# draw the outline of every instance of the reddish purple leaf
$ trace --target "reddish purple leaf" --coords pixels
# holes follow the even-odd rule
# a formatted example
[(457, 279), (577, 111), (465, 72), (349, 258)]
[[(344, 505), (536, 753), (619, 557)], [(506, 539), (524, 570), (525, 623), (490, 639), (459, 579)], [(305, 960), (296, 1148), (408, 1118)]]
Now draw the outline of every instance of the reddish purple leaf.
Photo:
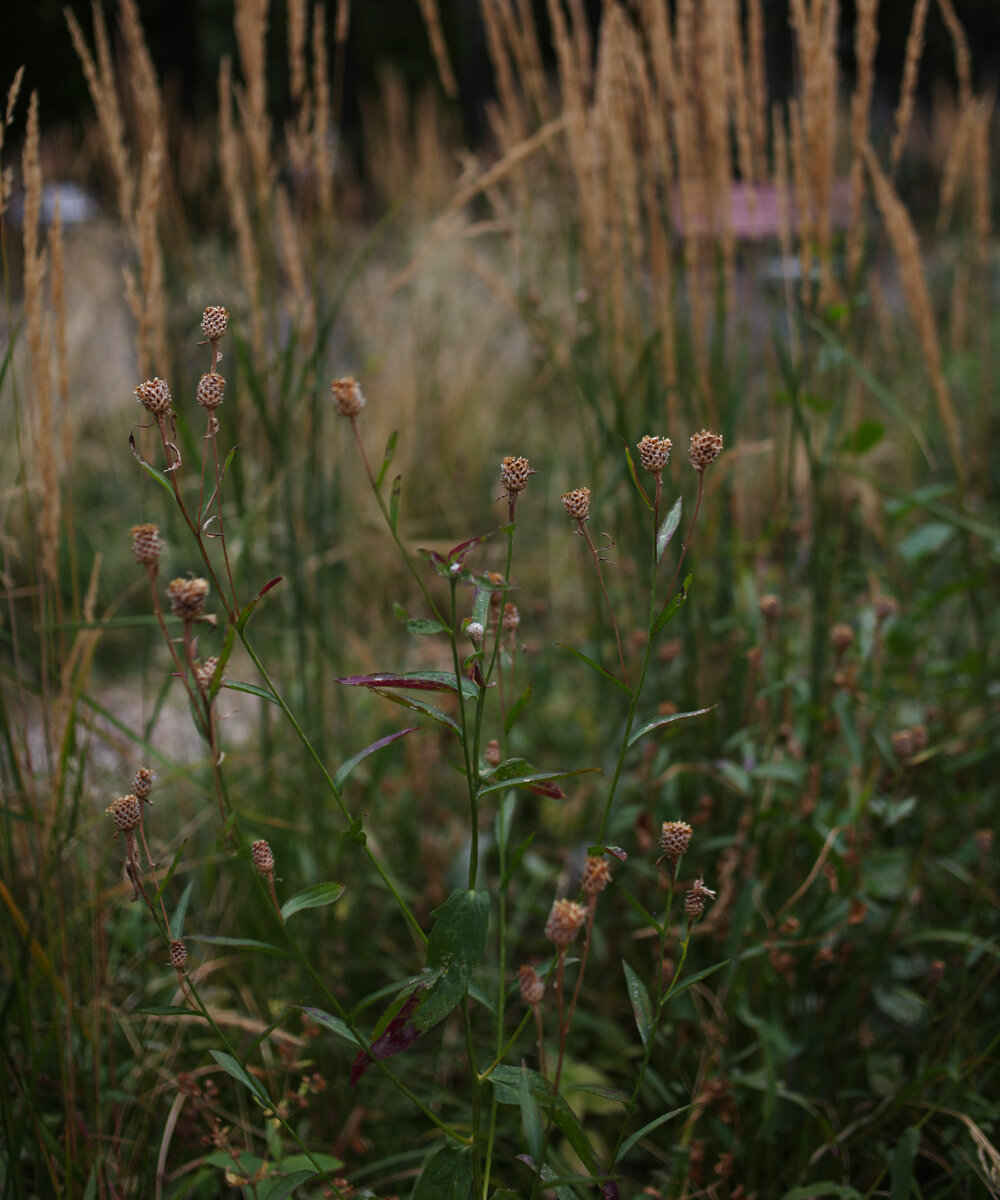
[(411, 674), (382, 673), (338, 678), (336, 682), (349, 686), (366, 686), (376, 688), (394, 688), (456, 693), (455, 676), (445, 672), (423, 672)]
[(543, 796), (555, 799), (560, 799), (565, 798), (566, 794), (556, 783), (550, 782), (542, 782), (529, 785), (528, 790)]
[(417, 988), (406, 1000), (396, 1015), (389, 1023), (382, 1035), (371, 1043), (371, 1053), (360, 1052), (353, 1063), (350, 1078), (350, 1086), (354, 1087), (373, 1061), (384, 1059), (399, 1053), (408, 1048), (420, 1035), (420, 1030), (409, 1021), (421, 998), (423, 988)]

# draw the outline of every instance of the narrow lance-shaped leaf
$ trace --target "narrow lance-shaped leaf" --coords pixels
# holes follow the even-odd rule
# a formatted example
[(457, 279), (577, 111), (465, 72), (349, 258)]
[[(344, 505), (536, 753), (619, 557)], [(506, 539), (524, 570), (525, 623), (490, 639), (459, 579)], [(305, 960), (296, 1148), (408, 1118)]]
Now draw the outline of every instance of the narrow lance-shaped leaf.
[(703, 715), (712, 711), (715, 705), (709, 707), (684, 713), (679, 713), (654, 719), (633, 732), (629, 737), (628, 746), (630, 747), (647, 734), (656, 730), (680, 721)]
[(398, 435), (398, 431), (394, 430), (389, 436), (380, 469), (375, 482), (375, 486), (376, 490), (380, 488), (383, 482), (388, 469), (393, 459)]
[(401, 475), (397, 475), (393, 481), (390, 497), (389, 510), (389, 523), (392, 530), (395, 534), (397, 528), (401, 489)]
[(666, 548), (679, 526), (682, 513), (682, 497), (678, 497), (661, 524), (657, 534), (656, 545), (656, 561), (660, 561)]
[(567, 644), (557, 643), (559, 647), (566, 650), (592, 669), (624, 691), (627, 695), (631, 695), (629, 687), (622, 681), (608, 671), (595, 660), (582, 652)]
[[(338, 678), (334, 681), (347, 686), (366, 686), (379, 689), (394, 688), (405, 690), (426, 690), (458, 694), (455, 673), (432, 671), (405, 673), (379, 673)], [(462, 691), (466, 698), (474, 698), (478, 693), (478, 689), (469, 681), (462, 680)]]
[(357, 766), (368, 757), (379, 750), (408, 734), (416, 731), (418, 727), (408, 727), (378, 739), (358, 752), (348, 760), (344, 762), (334, 775), (334, 784), (338, 791), (342, 788), (347, 779)]
[(325, 882), (313, 886), (298, 893), (283, 904), (281, 908), (281, 917), (286, 920), (295, 913), (304, 909), (322, 907), (336, 902), (343, 894), (345, 889), (343, 883)]
[(653, 1028), (652, 1006), (645, 986), (628, 963), (623, 960), (623, 966), (626, 978), (627, 987), (638, 1031), (644, 1047), (648, 1044)]
[(642, 485), (638, 477), (630, 447), (625, 443), (624, 447), (628, 467), (633, 484), (647, 507), (650, 511), (654, 511), (654, 505)]

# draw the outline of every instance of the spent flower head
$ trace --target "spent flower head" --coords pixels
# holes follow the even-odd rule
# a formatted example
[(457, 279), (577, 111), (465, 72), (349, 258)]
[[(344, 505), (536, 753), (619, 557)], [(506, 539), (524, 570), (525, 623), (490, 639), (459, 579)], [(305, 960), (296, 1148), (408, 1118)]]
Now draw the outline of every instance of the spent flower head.
[(717, 459), (723, 448), (723, 437), (704, 429), (693, 435), (690, 440), (689, 459), (695, 470), (701, 473)]
[(603, 857), (593, 856), (588, 856), (585, 861), (581, 877), (580, 887), (584, 894), (593, 897), (603, 891), (611, 881), (611, 874), (609, 865)]
[(270, 880), (273, 876), (275, 861), (273, 853), (267, 841), (262, 838), (253, 842), (251, 849), (251, 855), (254, 866), (262, 876)]
[(518, 974), (519, 991), (523, 1002), (530, 1007), (534, 1007), (541, 1003), (544, 995), (544, 982), (533, 968), (523, 964), (519, 969)]
[(561, 498), (568, 515), (573, 519), (581, 523), (589, 519), (590, 511), (590, 504), (591, 490), (586, 487), (580, 487), (563, 494)]
[(684, 910), (689, 922), (694, 925), (703, 915), (706, 899), (714, 899), (716, 895), (715, 891), (706, 887), (703, 880), (699, 878), (686, 893), (684, 901)]
[(143, 766), (138, 769), (133, 780), (133, 784), (132, 793), (140, 800), (147, 803), (152, 803), (149, 798), (154, 777), (154, 772), (150, 768)]
[(164, 548), (164, 544), (157, 526), (153, 524), (141, 524), (132, 527), (131, 532), (133, 557), (137, 563), (148, 566), (156, 566)]
[(672, 447), (671, 439), (655, 435), (646, 434), (637, 445), (642, 466), (653, 474), (659, 475), (667, 465)]
[(213, 656), (203, 661), (194, 662), (193, 669), (195, 681), (200, 691), (207, 695), (211, 687), (219, 661), (218, 656)]
[(565, 898), (554, 902), (545, 926), (545, 937), (560, 949), (566, 949), (575, 939), (577, 934), (586, 921), (587, 910), (580, 904)]
[(197, 400), (200, 406), (210, 414), (223, 403), (226, 380), (215, 371), (202, 375), (197, 388)]
[(188, 955), (184, 941), (175, 939), (170, 941), (169, 948), (169, 961), (171, 966), (178, 970), (182, 970), (187, 963)]
[(168, 384), (158, 377), (145, 381), (136, 387), (135, 391), (138, 401), (154, 418), (164, 416), (171, 411), (172, 397)]
[(209, 306), (204, 310), (201, 327), (206, 338), (212, 342), (218, 341), (226, 332), (230, 313), (222, 306)]
[(204, 614), (209, 587), (207, 580), (200, 578), (176, 578), (167, 585), (167, 595), (172, 613), (181, 618), (186, 624), (199, 620)]
[(352, 418), (357, 416), (365, 405), (366, 401), (358, 381), (353, 377), (348, 376), (332, 380), (330, 387), (335, 409), (340, 415)]
[(141, 824), (141, 803), (133, 793), (116, 799), (107, 807), (106, 811), (112, 818), (118, 829), (129, 833)]
[(660, 845), (664, 855), (675, 862), (679, 858), (686, 853), (692, 836), (692, 828), (688, 823), (677, 821), (669, 821), (662, 824), (661, 828)]

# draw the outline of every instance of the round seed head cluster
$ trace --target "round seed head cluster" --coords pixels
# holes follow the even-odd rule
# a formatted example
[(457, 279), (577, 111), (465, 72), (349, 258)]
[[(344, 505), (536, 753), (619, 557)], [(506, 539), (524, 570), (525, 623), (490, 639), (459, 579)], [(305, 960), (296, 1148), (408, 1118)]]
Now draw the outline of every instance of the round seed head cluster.
[(689, 459), (695, 470), (702, 472), (717, 459), (723, 448), (723, 437), (703, 429), (692, 436), (690, 440)]
[(151, 415), (160, 416), (166, 415), (171, 410), (172, 398), (169, 387), (165, 381), (157, 377), (142, 383), (134, 390), (139, 402)]
[(832, 629), (830, 634), (831, 640), (836, 650), (843, 651), (850, 647), (854, 640), (854, 630), (848, 623), (837, 623)]
[(485, 753), (485, 760), (490, 767), (495, 767), (499, 765), (501, 761), (501, 752), (499, 742), (495, 739), (491, 739), (488, 744)]
[(106, 810), (113, 820), (118, 829), (129, 832), (138, 827), (141, 822), (141, 804), (134, 794), (130, 794), (118, 798), (111, 803)]
[(133, 557), (137, 563), (150, 566), (156, 565), (164, 549), (164, 544), (157, 526), (153, 524), (143, 524), (132, 527), (131, 532)]
[(894, 597), (884, 594), (877, 597), (874, 603), (875, 612), (877, 617), (880, 621), (884, 621), (898, 614), (899, 610), (899, 603)]
[(204, 310), (201, 327), (206, 338), (210, 341), (216, 341), (225, 334), (230, 314), (223, 306), (209, 306)]
[(762, 614), (766, 620), (771, 621), (775, 620), (781, 615), (781, 603), (780, 599), (777, 595), (768, 593), (762, 596), (759, 601), (759, 607)]
[(590, 514), (589, 506), (591, 493), (589, 488), (582, 487), (563, 494), (561, 498), (568, 515), (573, 519), (579, 522), (587, 521)]
[(891, 740), (894, 752), (900, 760), (906, 761), (914, 757), (926, 749), (928, 741), (928, 731), (926, 725), (920, 724), (913, 727), (899, 730), (893, 734)]
[(196, 683), (200, 691), (207, 694), (210, 689), (218, 664), (218, 657), (214, 656), (202, 661), (195, 662), (193, 669)]
[(519, 493), (525, 488), (529, 475), (536, 473), (530, 466), (528, 460), (523, 457), (508, 456), (503, 457), (501, 465), (501, 481), (507, 493)]
[(585, 922), (587, 910), (581, 904), (565, 899), (554, 902), (545, 927), (545, 937), (560, 949), (568, 947), (575, 939), (578, 932)]
[(275, 863), (272, 851), (267, 841), (263, 839), (259, 839), (252, 844), (251, 853), (253, 864), (261, 875), (267, 877), (273, 874)]
[(684, 901), (684, 910), (689, 922), (693, 924), (700, 919), (704, 911), (706, 899), (714, 899), (716, 895), (715, 891), (706, 887), (703, 880), (699, 878), (686, 893)]
[(168, 584), (167, 595), (172, 613), (186, 622), (192, 622), (201, 618), (204, 613), (209, 587), (208, 582), (202, 578), (176, 578)]
[(526, 1005), (533, 1007), (541, 1003), (544, 995), (544, 982), (533, 968), (523, 964), (519, 969), (518, 974), (519, 989), (522, 1000)]
[(171, 940), (169, 947), (169, 957), (170, 965), (176, 969), (180, 970), (186, 965), (188, 956), (185, 943), (180, 940)]
[(660, 845), (665, 855), (675, 861), (686, 853), (692, 836), (692, 828), (688, 823), (677, 821), (671, 821), (662, 823), (661, 830)]
[(134, 776), (132, 793), (138, 799), (143, 802), (147, 801), (150, 794), (154, 775), (153, 771), (147, 767), (140, 767)]
[(594, 896), (603, 891), (611, 880), (610, 868), (606, 860), (602, 857), (588, 856), (585, 862), (581, 878), (581, 889), (587, 896)]
[(217, 373), (213, 372), (202, 375), (197, 388), (197, 400), (200, 406), (210, 413), (223, 403), (226, 380)]
[(667, 465), (672, 447), (671, 439), (654, 435), (645, 435), (637, 445), (642, 465), (645, 469), (655, 474), (660, 474)]
[(357, 416), (365, 405), (366, 401), (359, 384), (354, 377), (343, 377), (332, 381), (330, 386), (336, 411), (342, 416), (351, 417)]
[(511, 602), (507, 602), (504, 606), (502, 622), (502, 627), (505, 632), (511, 633), (515, 633), (519, 627), (520, 619), (519, 612), (515, 604)]

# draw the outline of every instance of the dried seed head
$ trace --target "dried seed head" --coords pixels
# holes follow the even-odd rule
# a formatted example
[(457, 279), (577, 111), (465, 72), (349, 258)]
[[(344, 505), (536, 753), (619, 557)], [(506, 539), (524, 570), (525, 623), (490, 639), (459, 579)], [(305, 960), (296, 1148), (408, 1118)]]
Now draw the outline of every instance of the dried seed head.
[(203, 333), (208, 340), (213, 342), (218, 340), (225, 334), (230, 314), (223, 306), (209, 306), (204, 311), (201, 326)]
[(536, 472), (531, 468), (527, 459), (523, 457), (508, 456), (503, 457), (501, 464), (501, 482), (508, 494), (519, 493), (524, 490), (528, 477)]
[(589, 506), (591, 493), (589, 488), (584, 487), (572, 490), (562, 495), (561, 499), (569, 516), (579, 522), (585, 522), (589, 517)]
[(482, 646), (484, 635), (484, 628), (481, 622), (470, 620), (464, 626), (464, 632), (477, 647)]
[(544, 995), (544, 982), (533, 968), (523, 964), (519, 969), (518, 973), (519, 989), (522, 1000), (526, 1005), (534, 1007), (541, 1003)]
[(330, 385), (336, 411), (342, 416), (351, 417), (357, 416), (365, 405), (366, 401), (359, 384), (353, 377), (343, 377), (332, 381)]
[(704, 429), (690, 438), (689, 459), (695, 470), (701, 473), (717, 459), (723, 448), (723, 439), (721, 435), (714, 434)]
[(501, 752), (498, 740), (491, 739), (488, 744), (485, 753), (485, 760), (490, 767), (495, 767), (499, 765), (501, 761)]
[(267, 841), (263, 839), (259, 839), (252, 844), (251, 853), (253, 864), (261, 875), (270, 878), (273, 874), (275, 863), (272, 851)]
[(669, 821), (662, 824), (661, 829), (660, 844), (665, 856), (676, 862), (676, 860), (686, 853), (692, 836), (692, 828), (688, 823), (677, 821)]
[(554, 902), (545, 927), (545, 935), (557, 948), (564, 949), (570, 945), (585, 922), (587, 911), (581, 904), (565, 899)]
[(668, 462), (672, 445), (671, 439), (654, 435), (646, 434), (637, 445), (642, 466), (647, 470), (657, 475), (661, 474)]
[(505, 632), (515, 634), (519, 626), (520, 620), (519, 612), (516, 606), (511, 601), (504, 604), (502, 627)]
[(217, 373), (213, 372), (202, 375), (197, 388), (197, 401), (208, 413), (212, 413), (217, 407), (223, 403), (226, 380)]
[(168, 414), (171, 408), (172, 399), (169, 387), (165, 381), (157, 377), (140, 384), (135, 390), (139, 402), (152, 416), (162, 416)]
[(768, 593), (760, 597), (759, 604), (760, 611), (767, 621), (771, 622), (776, 620), (781, 614), (781, 603), (780, 599), (777, 595)]
[(214, 656), (202, 661), (194, 662), (193, 670), (196, 683), (200, 691), (205, 694), (209, 692), (219, 661), (218, 657)]
[(169, 957), (170, 965), (178, 970), (183, 969), (187, 962), (188, 956), (185, 943), (180, 940), (171, 940), (169, 947)]
[(973, 838), (980, 853), (984, 855), (989, 854), (992, 850), (995, 838), (995, 833), (993, 829), (987, 828), (982, 828), (974, 831)]
[(141, 804), (135, 795), (129, 794), (118, 798), (109, 805), (106, 811), (112, 818), (118, 829), (129, 833), (141, 824)]
[(202, 578), (176, 578), (168, 584), (167, 595), (172, 613), (188, 623), (198, 620), (203, 616), (209, 589), (208, 582)]
[(611, 880), (610, 867), (603, 857), (587, 856), (581, 876), (581, 889), (587, 896), (595, 896), (604, 890)]
[(832, 629), (830, 633), (831, 640), (836, 650), (840, 653), (850, 647), (854, 640), (854, 630), (849, 624), (843, 623), (837, 623)]
[(154, 775), (153, 771), (147, 767), (140, 767), (137, 771), (134, 778), (132, 792), (139, 801), (148, 802)]
[(705, 886), (703, 881), (700, 877), (686, 893), (684, 901), (684, 910), (689, 922), (693, 924), (700, 919), (704, 911), (706, 898), (714, 899), (717, 893)]
[(894, 597), (886, 595), (879, 595), (874, 602), (874, 607), (877, 619), (881, 622), (886, 620), (893, 616), (897, 615), (899, 611), (899, 603)]
[(132, 552), (136, 562), (148, 566), (156, 565), (164, 549), (164, 545), (157, 526), (153, 524), (142, 524), (132, 527), (130, 532), (132, 540)]
[(900, 730), (893, 734), (891, 740), (894, 752), (901, 761), (908, 761), (916, 756), (926, 749), (928, 738), (927, 727), (923, 724), (919, 724), (913, 727)]

